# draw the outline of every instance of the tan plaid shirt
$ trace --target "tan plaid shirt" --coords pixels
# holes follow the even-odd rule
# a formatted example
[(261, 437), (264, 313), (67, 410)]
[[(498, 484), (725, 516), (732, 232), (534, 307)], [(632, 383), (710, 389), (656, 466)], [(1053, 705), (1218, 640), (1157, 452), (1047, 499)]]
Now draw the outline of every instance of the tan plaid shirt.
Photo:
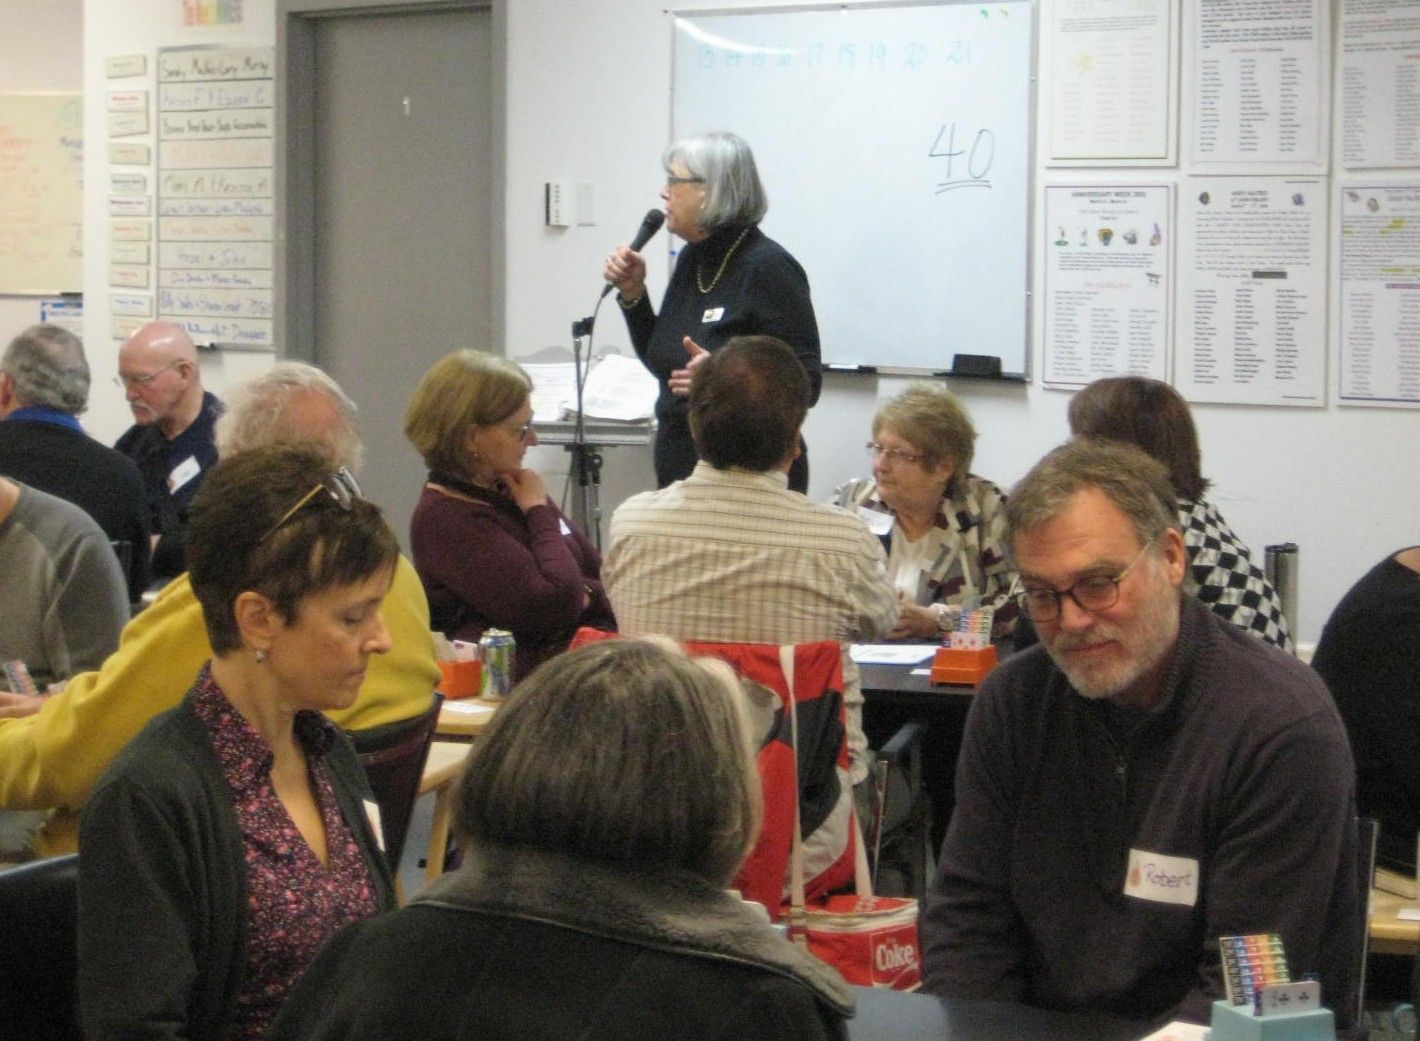
[(862, 757), (867, 745), (861, 727), (862, 696), (857, 668), (848, 657), (848, 643), (881, 638), (895, 625), (899, 611), (896, 594), (887, 577), (884, 549), (859, 518), (839, 507), (815, 503), (788, 489), (785, 474), (716, 469), (702, 460), (689, 478), (659, 491), (640, 494), (624, 502), (612, 518), (603, 575), (622, 633), (633, 635), (660, 633), (679, 639), (724, 642), (797, 643), (832, 639), (844, 643), (845, 691), (854, 782), (866, 775)]

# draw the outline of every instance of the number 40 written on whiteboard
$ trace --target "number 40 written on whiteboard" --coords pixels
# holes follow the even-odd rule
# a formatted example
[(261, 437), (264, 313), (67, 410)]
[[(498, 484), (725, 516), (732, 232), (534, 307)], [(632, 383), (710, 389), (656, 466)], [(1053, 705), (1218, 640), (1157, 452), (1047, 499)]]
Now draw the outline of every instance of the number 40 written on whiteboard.
[(956, 122), (940, 126), (928, 155), (932, 158), (946, 160), (945, 176), (936, 186), (936, 194), (959, 188), (992, 188), (989, 173), (994, 159), (995, 137), (990, 128), (980, 128), (972, 137), (964, 130), (961, 135), (962, 143), (958, 145), (958, 127)]

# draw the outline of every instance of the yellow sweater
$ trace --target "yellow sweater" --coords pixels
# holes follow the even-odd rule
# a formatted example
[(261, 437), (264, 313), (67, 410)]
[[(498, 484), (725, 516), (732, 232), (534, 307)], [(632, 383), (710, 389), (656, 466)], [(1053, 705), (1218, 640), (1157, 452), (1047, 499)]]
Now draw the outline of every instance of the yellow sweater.
[[(76, 675), (33, 716), (0, 720), (0, 809), (56, 809), (34, 844), (42, 856), (76, 850), (78, 814), (96, 783), (121, 750), (156, 714), (178, 705), (212, 652), (199, 604), (184, 573), (162, 590), (155, 602), (125, 626), (118, 648), (97, 670)], [(344, 729), (360, 730), (408, 718), (426, 709), (439, 676), (430, 632), (427, 600), (413, 566), (401, 556), (382, 612), (393, 643), (389, 654), (372, 656), (360, 695), (349, 709), (328, 713)]]

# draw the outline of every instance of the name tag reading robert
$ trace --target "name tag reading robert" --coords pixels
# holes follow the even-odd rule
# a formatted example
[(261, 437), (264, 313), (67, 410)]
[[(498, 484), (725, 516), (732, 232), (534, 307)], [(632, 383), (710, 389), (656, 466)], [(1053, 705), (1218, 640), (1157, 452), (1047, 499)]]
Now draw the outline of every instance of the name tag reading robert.
[(724, 311), (723, 307), (708, 308), (703, 312), (702, 323), (707, 323), (719, 321), (723, 317)]
[(1192, 858), (1172, 857), (1131, 848), (1123, 894), (1139, 899), (1192, 907), (1196, 905), (1198, 893), (1198, 862)]
[(200, 465), (194, 456), (190, 456), (171, 470), (168, 480), (169, 493), (175, 492), (196, 477), (201, 471)]

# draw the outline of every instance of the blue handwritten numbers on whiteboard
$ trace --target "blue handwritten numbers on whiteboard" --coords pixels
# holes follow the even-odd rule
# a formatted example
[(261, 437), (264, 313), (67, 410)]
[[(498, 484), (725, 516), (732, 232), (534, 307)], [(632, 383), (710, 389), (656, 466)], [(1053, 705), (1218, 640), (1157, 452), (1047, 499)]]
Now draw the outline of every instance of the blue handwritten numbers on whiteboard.
[[(971, 187), (991, 189), (992, 185), (988, 177), (995, 155), (995, 136), (989, 128), (978, 129), (973, 136), (964, 131), (960, 136), (964, 144), (958, 146), (958, 127), (956, 122), (940, 126), (928, 155), (932, 158), (945, 161), (944, 179), (936, 185), (936, 195), (956, 188)], [(969, 147), (965, 142), (969, 139)]]

